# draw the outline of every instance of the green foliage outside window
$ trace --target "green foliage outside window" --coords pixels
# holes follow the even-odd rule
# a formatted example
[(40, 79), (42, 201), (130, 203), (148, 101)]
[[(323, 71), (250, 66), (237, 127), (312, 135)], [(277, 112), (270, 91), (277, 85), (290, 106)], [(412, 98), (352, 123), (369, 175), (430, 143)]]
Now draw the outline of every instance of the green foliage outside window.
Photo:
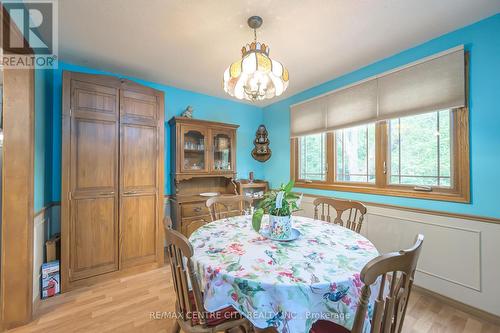
[(389, 121), (390, 174), (389, 183), (396, 184), (450, 187), (451, 183), (451, 113), (449, 109), (443, 111), (435, 112), (395, 119)]
[[(452, 165), (452, 141), (451, 124), (452, 110), (444, 110), (389, 120), (388, 121), (388, 154), (387, 171), (389, 184), (411, 185), (441, 187), (451, 187)], [(375, 127), (375, 123), (368, 124), (334, 131), (335, 144), (334, 148), (335, 160), (335, 182), (350, 182), (375, 183)], [(325, 181), (327, 172), (327, 157), (326, 134), (322, 133), (300, 137), (298, 141), (299, 147), (298, 165), (299, 170), (298, 178), (304, 180)]]
[(322, 181), (326, 180), (326, 134), (322, 133), (320, 134), (316, 134), (305, 136), (299, 138), (299, 179), (316, 180)]

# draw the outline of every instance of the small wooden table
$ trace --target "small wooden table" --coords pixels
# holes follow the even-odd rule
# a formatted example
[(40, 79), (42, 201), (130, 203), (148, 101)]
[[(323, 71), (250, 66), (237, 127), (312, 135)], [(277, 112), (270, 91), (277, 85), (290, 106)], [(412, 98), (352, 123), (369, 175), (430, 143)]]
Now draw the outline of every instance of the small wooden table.
[(252, 183), (248, 180), (242, 179), (237, 181), (236, 182), (237, 186), (237, 190), (240, 195), (244, 195), (252, 198), (254, 202), (252, 203), (255, 207), (262, 198), (262, 196), (257, 197), (253, 194), (261, 191), (264, 193), (268, 191), (269, 186), (267, 181), (259, 180), (254, 180)]

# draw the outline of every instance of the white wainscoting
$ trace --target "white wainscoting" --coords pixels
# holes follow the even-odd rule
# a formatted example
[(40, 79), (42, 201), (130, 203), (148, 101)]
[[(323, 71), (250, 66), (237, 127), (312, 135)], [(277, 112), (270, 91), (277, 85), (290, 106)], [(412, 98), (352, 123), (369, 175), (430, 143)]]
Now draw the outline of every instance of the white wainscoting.
[(35, 216), (34, 220), (33, 243), (33, 303), (34, 303), (41, 298), (41, 292), (40, 288), (41, 284), (41, 267), (44, 261), (45, 243), (45, 236), (47, 232), (48, 222), (48, 213), (46, 209), (42, 213)]
[[(375, 244), (381, 253), (395, 251), (409, 247), (418, 233), (422, 233), (425, 237), (423, 249), (419, 262), (414, 284), (500, 317), (500, 224), (414, 212), (392, 208), (373, 206), (368, 206), (368, 212), (362, 230), (362, 234)], [(304, 197), (302, 206), (304, 210), (298, 214), (313, 217), (313, 197)]]

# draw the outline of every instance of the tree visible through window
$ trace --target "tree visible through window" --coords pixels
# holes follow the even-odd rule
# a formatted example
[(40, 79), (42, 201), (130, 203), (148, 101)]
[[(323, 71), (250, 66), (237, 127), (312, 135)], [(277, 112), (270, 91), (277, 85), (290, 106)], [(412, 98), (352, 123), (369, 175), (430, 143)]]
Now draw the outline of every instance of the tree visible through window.
[(326, 181), (326, 134), (323, 133), (305, 136), (299, 138), (299, 178), (305, 180), (313, 180)]
[(389, 180), (390, 184), (399, 184), (425, 186), (451, 187), (451, 167), (451, 110), (441, 111), (389, 120), (389, 139), (390, 171)]
[(352, 127), (327, 131), (325, 133), (291, 138), (291, 148), (292, 178), (296, 180), (296, 186), (300, 187), (340, 191), (346, 191), (460, 202), (470, 202), (470, 188), (468, 110), (464, 108), (443, 110), (384, 120)]
[(336, 182), (360, 182), (375, 183), (375, 123), (370, 124), (343, 129), (335, 131)]

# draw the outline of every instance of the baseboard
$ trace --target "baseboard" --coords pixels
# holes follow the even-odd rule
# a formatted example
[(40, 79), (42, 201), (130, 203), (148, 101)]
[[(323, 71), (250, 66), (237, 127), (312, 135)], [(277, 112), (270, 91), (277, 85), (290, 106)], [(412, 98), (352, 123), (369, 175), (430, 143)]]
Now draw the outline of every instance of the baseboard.
[(39, 309), (41, 305), (42, 299), (41, 301), (40, 295), (36, 295), (33, 301), (32, 312), (32, 317), (33, 319), (36, 318)]
[(492, 323), (496, 325), (500, 325), (500, 317), (488, 312), (466, 304), (448, 297), (416, 285), (413, 285), (413, 289), (418, 292), (431, 297), (435, 298), (444, 303), (459, 310), (472, 315), (479, 318)]
[[(160, 263), (156, 262), (147, 263), (143, 264), (122, 269), (115, 271), (94, 276), (70, 282), (62, 288), (61, 293), (68, 292), (78, 288), (88, 287), (98, 283), (104, 282), (110, 280), (117, 278), (121, 278), (145, 272), (162, 267), (165, 263)], [(64, 274), (63, 272), (60, 273)]]

